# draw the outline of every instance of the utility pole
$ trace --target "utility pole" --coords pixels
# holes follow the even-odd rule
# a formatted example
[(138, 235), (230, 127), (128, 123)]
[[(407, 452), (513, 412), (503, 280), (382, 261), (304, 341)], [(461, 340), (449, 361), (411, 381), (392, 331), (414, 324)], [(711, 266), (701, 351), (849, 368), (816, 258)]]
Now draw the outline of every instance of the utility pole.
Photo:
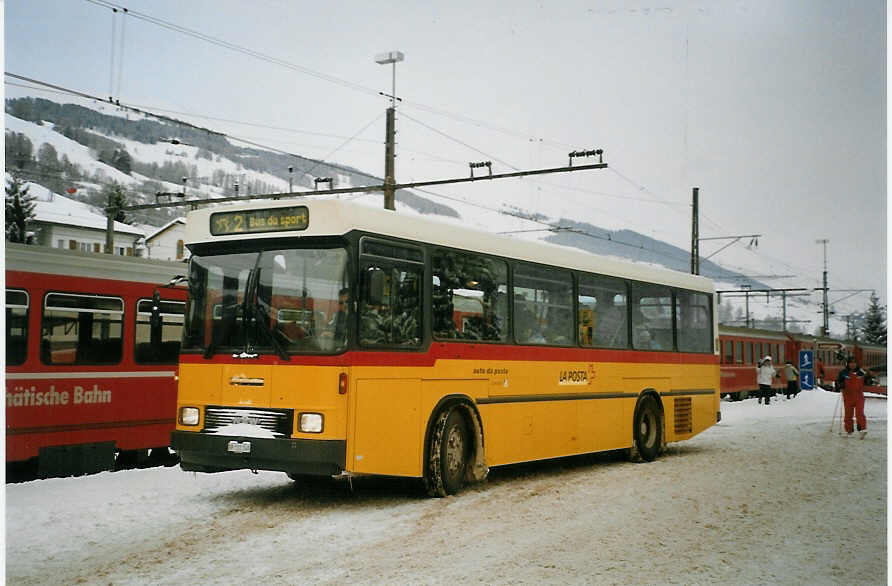
[(104, 253), (109, 254), (113, 254), (114, 228), (114, 219), (118, 212), (112, 207), (112, 197), (110, 194), (108, 199), (107, 216), (106, 240)]
[(827, 258), (827, 244), (829, 243), (829, 239), (819, 239), (815, 242), (823, 245), (823, 259), (824, 263), (823, 268), (823, 315), (822, 336), (829, 336), (829, 324), (828, 281)]
[(394, 188), (395, 180), (395, 107), (389, 107), (386, 112), (386, 130), (385, 153), (384, 208), (388, 210), (395, 210), (395, 192)]
[(691, 273), (695, 275), (700, 275), (699, 258), (699, 238), (698, 215), (699, 187), (693, 187), (692, 202), (692, 226), (691, 255)]
[(376, 55), (375, 60), (377, 64), (392, 64), (392, 92), (389, 96), (391, 103), (390, 107), (386, 110), (385, 160), (384, 195), (384, 209), (395, 210), (395, 135), (395, 107), (397, 99), (395, 89), (395, 69), (396, 63), (404, 60), (404, 54), (398, 50)]

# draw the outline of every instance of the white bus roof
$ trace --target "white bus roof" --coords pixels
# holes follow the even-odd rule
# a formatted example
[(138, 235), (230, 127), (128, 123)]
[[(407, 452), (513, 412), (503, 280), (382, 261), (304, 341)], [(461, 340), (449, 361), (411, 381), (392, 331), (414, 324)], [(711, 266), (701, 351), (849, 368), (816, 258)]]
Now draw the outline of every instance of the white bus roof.
[[(396, 212), (332, 199), (293, 200), (285, 201), (268, 201), (232, 206), (199, 209), (189, 213), (186, 226), (186, 244), (217, 242), (242, 241), (256, 239), (343, 235), (355, 230), (423, 243), (461, 249), (543, 264), (709, 292), (713, 292), (713, 282), (707, 278), (589, 253), (577, 249), (540, 242), (523, 240), (467, 228), (456, 223), (400, 214)], [(211, 215), (236, 211), (285, 208), (305, 205), (308, 209), (308, 227), (303, 230), (296, 230), (250, 233), (239, 233), (217, 236), (211, 235)]]

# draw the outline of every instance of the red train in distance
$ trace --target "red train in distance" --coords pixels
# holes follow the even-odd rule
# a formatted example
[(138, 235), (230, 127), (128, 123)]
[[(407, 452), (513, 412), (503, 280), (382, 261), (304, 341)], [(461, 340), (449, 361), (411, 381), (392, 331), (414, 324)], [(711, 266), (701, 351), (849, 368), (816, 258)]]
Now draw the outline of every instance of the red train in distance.
[(172, 279), (186, 272), (184, 264), (6, 243), (6, 455), (8, 476), (45, 477), (78, 475), (173, 458), (167, 447), (174, 427), (178, 355), (185, 311), (186, 288), (166, 286)]
[[(788, 360), (798, 368), (799, 350), (814, 350), (816, 365), (815, 377), (817, 385), (833, 390), (838, 373), (845, 365), (843, 356), (854, 356), (859, 365), (877, 375), (886, 375), (886, 350), (884, 346), (869, 345), (858, 342), (768, 330), (727, 326), (719, 326), (719, 335), (721, 358), (721, 395), (736, 400), (741, 400), (755, 394), (759, 387), (756, 378), (758, 363), (766, 356), (771, 356), (775, 367), (781, 374), (772, 387), (781, 392), (787, 385), (782, 366)], [(872, 387), (873, 392), (885, 394), (886, 389), (885, 385)]]

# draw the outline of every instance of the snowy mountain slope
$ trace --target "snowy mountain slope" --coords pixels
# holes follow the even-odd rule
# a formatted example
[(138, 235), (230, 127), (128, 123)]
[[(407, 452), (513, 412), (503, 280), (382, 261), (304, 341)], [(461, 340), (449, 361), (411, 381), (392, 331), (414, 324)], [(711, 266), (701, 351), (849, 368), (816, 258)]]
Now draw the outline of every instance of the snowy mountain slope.
[(97, 160), (88, 147), (66, 137), (53, 129), (52, 124), (48, 123), (38, 124), (16, 118), (7, 113), (5, 117), (5, 128), (7, 133), (12, 132), (22, 133), (28, 137), (34, 145), (35, 151), (44, 143), (52, 145), (56, 150), (60, 159), (65, 155), (70, 162), (83, 168), (86, 173), (93, 175), (98, 172), (105, 175), (109, 179), (129, 186), (137, 183), (137, 179)]

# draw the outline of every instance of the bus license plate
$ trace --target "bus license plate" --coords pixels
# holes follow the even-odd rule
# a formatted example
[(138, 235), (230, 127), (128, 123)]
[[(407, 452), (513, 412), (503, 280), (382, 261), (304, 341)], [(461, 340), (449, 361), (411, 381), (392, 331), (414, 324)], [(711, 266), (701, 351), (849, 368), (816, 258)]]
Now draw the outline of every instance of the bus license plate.
[(232, 453), (239, 454), (247, 454), (251, 452), (251, 443), (247, 441), (243, 442), (234, 441), (230, 441), (227, 447), (227, 451)]

